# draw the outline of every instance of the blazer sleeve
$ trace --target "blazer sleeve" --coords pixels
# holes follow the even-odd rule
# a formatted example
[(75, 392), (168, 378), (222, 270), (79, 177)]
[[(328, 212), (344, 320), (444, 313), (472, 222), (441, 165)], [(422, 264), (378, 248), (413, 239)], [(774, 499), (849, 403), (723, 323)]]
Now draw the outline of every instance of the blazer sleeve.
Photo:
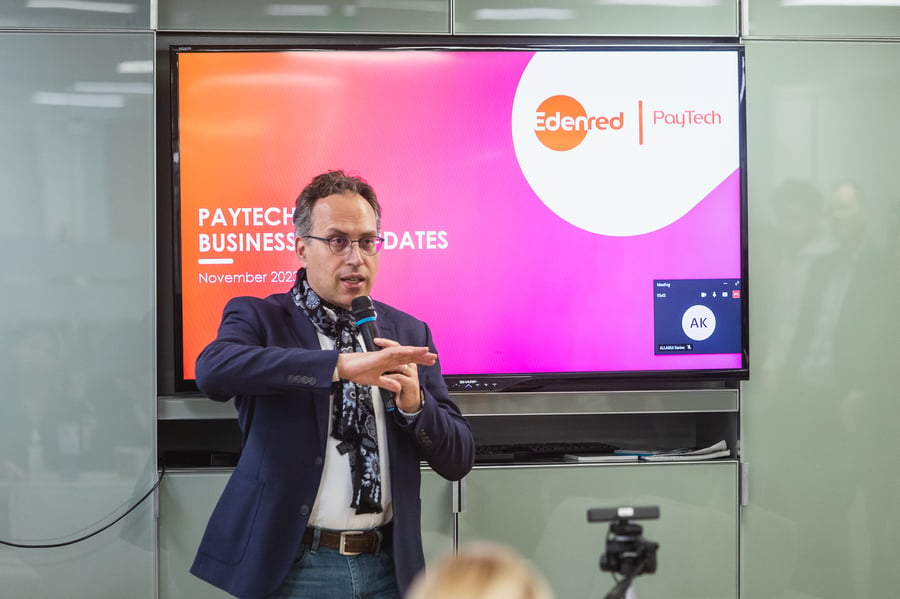
[[(438, 362), (434, 366), (419, 366), (419, 374), (420, 386), (424, 393), (424, 404), (422, 410), (412, 422), (408, 422), (400, 414), (395, 415), (401, 428), (409, 434), (418, 448), (420, 455), (436, 473), (449, 480), (460, 480), (473, 468), (475, 455), (474, 440), (470, 425), (450, 397)], [(425, 344), (437, 354), (430, 330), (426, 323), (419, 323), (424, 330)]]
[(234, 396), (267, 396), (294, 393), (298, 391), (329, 391), (338, 356), (338, 351), (320, 349), (313, 326), (305, 335), (291, 324), (295, 321), (277, 303), (253, 297), (237, 297), (226, 304), (216, 338), (202, 350), (196, 361), (196, 378), (198, 387), (211, 399), (225, 401)]

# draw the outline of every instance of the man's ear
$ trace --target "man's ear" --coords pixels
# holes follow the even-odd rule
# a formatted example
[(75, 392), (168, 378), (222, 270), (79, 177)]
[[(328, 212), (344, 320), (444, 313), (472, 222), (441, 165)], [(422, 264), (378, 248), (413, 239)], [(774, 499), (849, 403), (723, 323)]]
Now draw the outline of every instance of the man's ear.
[(307, 250), (306, 240), (301, 237), (297, 237), (295, 240), (295, 253), (298, 257), (301, 263), (301, 266), (305, 266), (305, 254)]

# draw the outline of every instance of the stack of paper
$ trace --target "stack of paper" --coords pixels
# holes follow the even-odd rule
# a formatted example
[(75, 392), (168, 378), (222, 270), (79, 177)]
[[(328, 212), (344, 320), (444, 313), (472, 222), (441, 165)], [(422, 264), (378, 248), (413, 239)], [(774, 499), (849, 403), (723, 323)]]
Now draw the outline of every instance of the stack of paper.
[(694, 461), (707, 460), (724, 457), (728, 457), (732, 454), (724, 440), (720, 441), (707, 447), (697, 449), (685, 448), (681, 448), (673, 450), (653, 452), (638, 456), (640, 461)]

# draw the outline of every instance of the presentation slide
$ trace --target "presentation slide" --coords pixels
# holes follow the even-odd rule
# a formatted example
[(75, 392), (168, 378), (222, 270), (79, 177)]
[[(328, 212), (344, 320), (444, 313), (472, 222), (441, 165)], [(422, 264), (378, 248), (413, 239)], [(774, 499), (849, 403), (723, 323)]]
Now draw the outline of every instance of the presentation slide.
[(177, 164), (184, 378), (192, 379), (196, 355), (215, 335), (225, 301), (236, 295), (264, 296), (291, 289), (299, 263), (294, 251), (292, 214), (295, 198), (314, 175), (337, 168), (358, 174), (374, 186), (382, 206), (383, 247), (373, 298), (415, 315), (431, 325), (445, 374), (574, 373), (732, 369), (741, 368), (741, 149), (739, 55), (737, 51), (651, 49), (594, 51), (332, 50), (180, 52), (177, 63)]

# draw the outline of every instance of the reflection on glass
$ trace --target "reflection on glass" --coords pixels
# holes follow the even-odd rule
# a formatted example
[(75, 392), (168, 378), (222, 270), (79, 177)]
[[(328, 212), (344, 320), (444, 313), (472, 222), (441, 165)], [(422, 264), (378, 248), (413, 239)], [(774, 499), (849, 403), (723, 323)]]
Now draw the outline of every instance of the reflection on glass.
[[(0, 540), (28, 546), (66, 543), (90, 536), (137, 503), (155, 482), (154, 429), (153, 307), (154, 285), (152, 117), (152, 73), (116, 73), (116, 64), (129, 60), (147, 61), (153, 56), (152, 34), (21, 33), (0, 36), (0, 78), (0, 170), (4, 184), (3, 217), (0, 221), (0, 372), (4, 395), (0, 401)], [(153, 509), (149, 501), (113, 527), (84, 540), (56, 548), (0, 548), (0, 597), (139, 596), (153, 589)]]
[(669, 35), (679, 37), (702, 36), (737, 36), (737, 3), (718, 0), (586, 0), (559, 2), (548, 0), (496, 0), (490, 3), (479, 0), (453, 0), (454, 32), (461, 33), (554, 35), (559, 34), (644, 36)]
[(213, 11), (206, 0), (161, 0), (158, 4), (158, 25), (160, 31), (173, 30), (273, 31), (374, 32), (449, 33), (449, 19), (450, 3), (445, 0), (364, 0), (346, 2), (291, 0), (282, 0), (271, 2), (247, 2), (243, 0), (220, 0)]
[(0, 22), (5, 26), (82, 28), (146, 28), (150, 26), (150, 15), (151, 3), (145, 0), (22, 0), (18, 2), (6, 2), (0, 9)]
[(743, 457), (751, 464), (750, 499), (742, 531), (744, 596), (753, 599), (776, 597), (877, 598), (895, 595), (900, 582), (894, 558), (900, 523), (890, 514), (900, 495), (900, 479), (894, 476), (900, 448), (894, 429), (900, 412), (896, 395), (897, 343), (900, 327), (896, 307), (900, 284), (898, 261), (898, 196), (893, 174), (899, 159), (895, 107), (900, 97), (900, 72), (888, 67), (900, 58), (895, 44), (766, 43), (748, 46), (748, 122), (755, 124), (750, 135), (751, 290), (751, 378), (742, 395)]

